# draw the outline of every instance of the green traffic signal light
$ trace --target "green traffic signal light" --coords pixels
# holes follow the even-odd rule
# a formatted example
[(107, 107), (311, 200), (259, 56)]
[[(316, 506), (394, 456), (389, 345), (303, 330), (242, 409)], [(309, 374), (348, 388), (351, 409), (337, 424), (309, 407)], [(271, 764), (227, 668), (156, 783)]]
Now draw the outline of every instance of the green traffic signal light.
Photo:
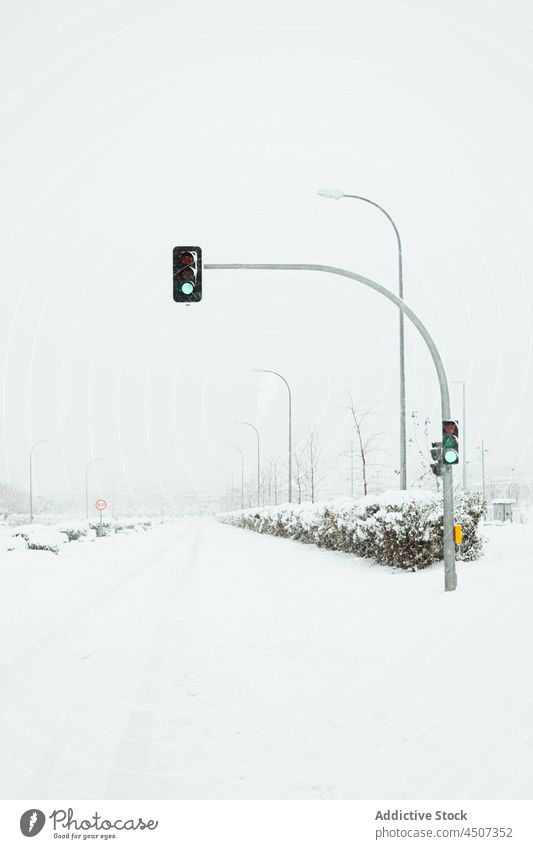
[(458, 453), (455, 449), (450, 447), (444, 450), (444, 462), (448, 464), (454, 464), (458, 462)]
[(193, 292), (194, 288), (193, 284), (189, 282), (186, 282), (181, 285), (181, 290), (184, 294), (189, 295)]
[(458, 440), (459, 434), (457, 421), (451, 420), (443, 421), (443, 451), (442, 456), (443, 462), (447, 465), (453, 465), (459, 463), (459, 442)]

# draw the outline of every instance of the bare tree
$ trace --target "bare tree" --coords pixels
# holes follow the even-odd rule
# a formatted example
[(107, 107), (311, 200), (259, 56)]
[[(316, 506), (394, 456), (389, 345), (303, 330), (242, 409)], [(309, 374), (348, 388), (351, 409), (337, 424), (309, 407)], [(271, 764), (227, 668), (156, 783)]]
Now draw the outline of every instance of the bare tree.
[(270, 459), (266, 472), (266, 479), (267, 501), (268, 505), (277, 505), (278, 501), (278, 464), (277, 460)]
[(496, 481), (489, 481), (486, 486), (486, 489), (489, 500), (492, 501), (497, 498), (501, 496), (501, 488), (500, 484)]
[(320, 487), (325, 478), (320, 473), (320, 446), (317, 432), (310, 428), (302, 438), (297, 442), (293, 457), (293, 482), (296, 490), (298, 504), (305, 500), (309, 500), (314, 503), (317, 497)]
[(255, 480), (251, 479), (245, 483), (245, 497), (244, 499), (246, 507), (251, 508), (257, 506), (256, 502), (257, 500), (257, 484)]
[(297, 493), (297, 500), (299, 504), (301, 504), (305, 483), (305, 458), (303, 449), (297, 445), (293, 458), (293, 478)]
[(377, 441), (384, 434), (373, 432), (367, 432), (367, 428), (365, 424), (368, 418), (374, 411), (376, 404), (369, 408), (362, 408), (356, 404), (351, 393), (348, 393), (349, 403), (347, 407), (350, 413), (354, 427), (355, 443), (354, 449), (360, 465), (362, 480), (363, 494), (368, 495), (368, 473), (370, 465), (370, 457), (372, 453), (378, 450)]
[(319, 483), (319, 466), (320, 452), (318, 438), (316, 431), (309, 429), (308, 434), (306, 451), (307, 455), (307, 476), (310, 498), (311, 502), (314, 504)]
[(25, 491), (18, 487), (9, 483), (0, 483), (0, 512), (5, 518), (14, 513), (24, 513), (28, 508), (28, 496)]
[[(416, 454), (419, 474), (416, 483), (433, 483), (438, 492), (440, 488), (440, 478), (432, 473), (431, 463), (430, 442), (429, 435), (430, 419), (426, 417), (423, 421), (420, 420), (418, 412), (414, 409), (411, 413), (411, 418), (413, 426), (413, 434), (409, 439), (409, 444)], [(419, 444), (423, 439), (423, 445)]]
[(269, 466), (269, 503), (272, 504), (272, 498), (274, 505), (277, 505), (279, 498), (279, 490), (278, 460), (271, 460)]

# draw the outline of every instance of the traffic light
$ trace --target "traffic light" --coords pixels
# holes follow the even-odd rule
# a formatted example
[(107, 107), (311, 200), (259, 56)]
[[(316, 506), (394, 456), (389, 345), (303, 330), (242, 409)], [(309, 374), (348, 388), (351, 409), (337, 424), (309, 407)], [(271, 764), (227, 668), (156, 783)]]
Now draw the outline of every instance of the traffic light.
[(202, 297), (202, 253), (200, 248), (196, 246), (192, 247), (179, 246), (173, 248), (173, 298), (175, 302), (188, 303), (200, 301)]
[(432, 442), (430, 451), (433, 462), (431, 464), (431, 470), (436, 476), (441, 477), (442, 475), (442, 442)]
[(457, 464), (459, 461), (459, 447), (458, 438), (459, 434), (458, 427), (458, 422), (453, 420), (445, 420), (442, 427), (443, 441), (443, 449), (442, 456), (443, 462), (447, 465)]

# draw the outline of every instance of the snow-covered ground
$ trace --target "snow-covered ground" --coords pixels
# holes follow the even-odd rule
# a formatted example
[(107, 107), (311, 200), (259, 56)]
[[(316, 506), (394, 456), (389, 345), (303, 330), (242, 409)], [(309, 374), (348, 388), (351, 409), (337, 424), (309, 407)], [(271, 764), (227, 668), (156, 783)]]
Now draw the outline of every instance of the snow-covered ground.
[(146, 533), (64, 544), (58, 555), (42, 551), (0, 551), (0, 640), (2, 660), (0, 694), (1, 798), (381, 798), (450, 799), (530, 798), (533, 790), (533, 694), (531, 525), (489, 526), (485, 557), (475, 563), (458, 563), (459, 589), (445, 595), (441, 565), (416, 573), (396, 571), (355, 558), (202, 520), (187, 520)]

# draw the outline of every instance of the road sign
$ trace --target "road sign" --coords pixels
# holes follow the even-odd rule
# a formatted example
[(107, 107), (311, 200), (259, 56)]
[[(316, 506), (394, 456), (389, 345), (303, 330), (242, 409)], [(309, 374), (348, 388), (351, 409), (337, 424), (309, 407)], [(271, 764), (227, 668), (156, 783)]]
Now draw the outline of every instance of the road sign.
[(95, 503), (95, 506), (97, 510), (102, 511), (106, 509), (107, 505), (107, 503), (105, 499), (97, 499)]

